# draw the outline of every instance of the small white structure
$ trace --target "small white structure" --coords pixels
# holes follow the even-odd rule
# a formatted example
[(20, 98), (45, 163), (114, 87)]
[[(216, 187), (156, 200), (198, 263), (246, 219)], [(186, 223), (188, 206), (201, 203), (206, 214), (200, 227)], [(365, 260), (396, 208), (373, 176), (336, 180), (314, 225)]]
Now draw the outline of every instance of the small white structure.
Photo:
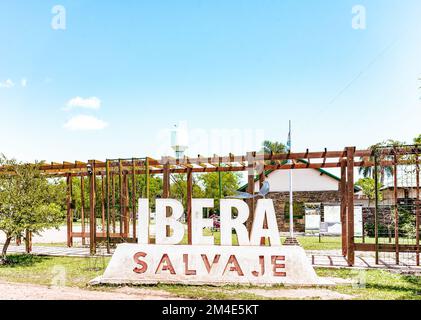
[[(325, 171), (321, 171), (317, 169), (313, 169), (301, 169), (293, 171), (293, 191), (338, 191), (339, 183), (339, 178)], [(270, 185), (270, 192), (289, 192), (289, 170), (277, 170), (268, 173), (266, 179)], [(259, 190), (259, 183), (258, 180), (255, 184), (255, 190)]]
[(182, 121), (177, 125), (175, 125), (173, 130), (171, 132), (171, 146), (174, 151), (175, 151), (177, 160), (178, 159), (180, 159), (184, 157), (184, 152), (187, 150), (188, 146), (188, 134), (187, 123), (186, 121)]

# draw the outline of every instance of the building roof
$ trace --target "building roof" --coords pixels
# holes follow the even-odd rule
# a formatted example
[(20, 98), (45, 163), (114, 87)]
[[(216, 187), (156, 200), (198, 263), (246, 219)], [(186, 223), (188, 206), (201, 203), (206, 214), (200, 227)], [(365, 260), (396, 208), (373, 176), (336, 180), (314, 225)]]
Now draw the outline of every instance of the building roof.
[[(321, 168), (316, 169), (312, 168), (310, 168), (310, 169), (319, 171), (322, 175), (326, 175), (340, 182), (341, 180), (339, 177)], [(248, 183), (247, 183), (238, 189), (240, 191), (246, 191), (248, 186)], [(354, 192), (357, 192), (361, 190), (360, 186), (354, 185)], [(275, 170), (268, 170), (266, 171), (265, 172), (265, 176), (267, 176), (274, 171), (277, 171)], [(301, 159), (299, 159), (296, 161), (307, 164), (309, 162), (308, 161)], [(259, 181), (259, 178), (257, 177), (256, 176), (254, 180), (255, 182)], [(285, 161), (284, 160), (282, 164), (284, 164), (287, 162)]]

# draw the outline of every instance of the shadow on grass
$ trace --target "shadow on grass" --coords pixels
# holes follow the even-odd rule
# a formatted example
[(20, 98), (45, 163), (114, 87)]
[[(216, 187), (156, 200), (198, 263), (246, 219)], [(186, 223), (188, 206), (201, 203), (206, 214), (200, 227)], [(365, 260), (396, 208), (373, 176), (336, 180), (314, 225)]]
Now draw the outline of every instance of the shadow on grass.
[(407, 275), (402, 277), (404, 281), (405, 281), (411, 284), (418, 286), (420, 292), (421, 290), (421, 276)]
[(4, 265), (0, 265), (0, 268), (11, 267), (29, 267), (47, 260), (49, 260), (52, 258), (45, 256), (39, 256), (27, 254), (10, 254), (12, 255), (7, 255), (7, 259), (5, 264)]

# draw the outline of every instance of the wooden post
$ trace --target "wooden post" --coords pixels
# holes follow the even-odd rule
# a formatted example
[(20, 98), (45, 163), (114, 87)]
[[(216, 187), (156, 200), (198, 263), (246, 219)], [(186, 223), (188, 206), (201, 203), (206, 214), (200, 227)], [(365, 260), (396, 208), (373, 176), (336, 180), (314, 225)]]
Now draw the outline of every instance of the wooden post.
[(107, 158), (106, 163), (106, 197), (107, 201), (106, 216), (106, 235), (107, 239), (106, 243), (107, 247), (107, 252), (109, 255), (110, 251), (110, 171), (109, 162)]
[(347, 239), (347, 179), (346, 181), (347, 173), (346, 168), (347, 164), (347, 160), (342, 158), (341, 163), (341, 169), (340, 192), (341, 200), (340, 209), (342, 233), (342, 254), (345, 258), (348, 254)]
[(145, 169), (146, 175), (146, 198), (149, 199), (150, 195), (150, 168), (149, 161), (150, 161), (148, 157), (146, 157), (146, 171)]
[(82, 245), (85, 245), (85, 216), (84, 209), (85, 205), (84, 188), (84, 177), (85, 176), (81, 175), (80, 180), (81, 185), (80, 189), (81, 193), (81, 225), (82, 241)]
[[(259, 176), (259, 189), (261, 189), (263, 185), (264, 179), (265, 181), (265, 174), (264, 169), (263, 169)], [(265, 246), (266, 244), (266, 240), (263, 236), (260, 240), (260, 244), (261, 246)], [(265, 215), (264, 224), (264, 228), (268, 228), (267, 219)], [(268, 241), (270, 241), (269, 239)], [(270, 243), (269, 244), (270, 246)]]
[(377, 152), (374, 157), (375, 166), (374, 167), (375, 193), (375, 215), (374, 219), (375, 229), (375, 264), (378, 265), (379, 263), (379, 249), (378, 228), (378, 207), (379, 203), (378, 194), (379, 190), (378, 177), (378, 159)]
[(123, 195), (124, 193), (124, 232), (126, 239), (129, 235), (129, 215), (128, 211), (129, 201), (129, 194), (128, 183), (127, 172), (125, 172), (123, 176), (123, 180), (124, 190)]
[(192, 195), (193, 191), (192, 174), (192, 168), (190, 167), (188, 168), (187, 169), (187, 205), (186, 203), (187, 209), (187, 215), (188, 235), (188, 244), (191, 245), (192, 243)]
[(119, 197), (120, 211), (119, 224), (119, 228), (120, 236), (123, 236), (124, 231), (123, 228), (123, 223), (124, 209), (123, 190), (122, 170), (122, 161), (120, 158), (119, 163)]
[(365, 243), (365, 234), (364, 229), (365, 231), (364, 227), (365, 229), (365, 219), (364, 212), (362, 212), (362, 243)]
[[(247, 156), (248, 166), (247, 164), (248, 181), (247, 192), (253, 195), (255, 190), (254, 171), (254, 157), (252, 152), (247, 152)], [(254, 218), (254, 199), (248, 199), (247, 202), (249, 206), (249, 216), (247, 221), (246, 224), (249, 235), (251, 234), (252, 225)]]
[[(416, 265), (419, 266), (420, 264), (420, 211), (420, 189), (419, 191), (420, 185), (420, 175), (419, 156), (418, 152), (417, 150), (416, 159), (416, 201), (415, 199), (416, 208), (415, 213), (416, 211)], [(418, 150), (418, 145), (417, 148)]]
[(112, 212), (111, 210), (112, 216), (112, 223), (113, 233), (116, 233), (116, 222), (115, 205), (115, 185), (114, 174), (115, 173), (111, 172), (111, 176), (112, 194)]
[(136, 196), (136, 181), (135, 176), (136, 178), (135, 171), (136, 167), (135, 162), (136, 161), (133, 157), (132, 162), (132, 216), (133, 236), (133, 240), (136, 241), (136, 222), (137, 216), (136, 205), (137, 201)]
[(398, 195), (397, 174), (397, 156), (395, 151), (393, 164), (394, 186), (394, 214), (395, 226), (394, 230), (395, 242), (395, 262), (398, 266), (399, 262), (399, 222), (398, 201)]
[(102, 232), (106, 231), (105, 230), (105, 193), (104, 180), (104, 176), (105, 175), (101, 174), (101, 208), (102, 228)]
[(89, 176), (90, 206), (90, 254), (95, 256), (96, 252), (96, 225), (95, 204), (95, 182), (96, 177), (95, 166), (95, 162), (96, 161), (92, 160), (88, 162), (91, 164), (91, 169), (92, 171)]
[[(163, 192), (162, 197), (165, 198), (169, 198), (170, 192), (170, 173), (169, 171), (170, 167), (168, 158), (164, 157), (166, 158), (162, 158), (163, 166)], [(170, 237), (170, 232), (171, 230), (169, 226), (167, 226), (166, 231), (166, 235)], [(166, 214), (167, 218), (171, 213), (169, 208), (167, 208)]]
[(72, 180), (71, 175), (69, 172), (66, 176), (66, 183), (67, 187), (66, 194), (66, 198), (67, 216), (66, 214), (67, 222), (67, 245), (68, 247), (72, 247), (73, 243), (72, 228), (72, 215), (71, 200), (72, 202), (71, 196)]
[(355, 262), (355, 257), (354, 234), (354, 157), (355, 147), (347, 147), (347, 225), (348, 223), (347, 230), (347, 254), (348, 254), (347, 258), (349, 266), (353, 266)]

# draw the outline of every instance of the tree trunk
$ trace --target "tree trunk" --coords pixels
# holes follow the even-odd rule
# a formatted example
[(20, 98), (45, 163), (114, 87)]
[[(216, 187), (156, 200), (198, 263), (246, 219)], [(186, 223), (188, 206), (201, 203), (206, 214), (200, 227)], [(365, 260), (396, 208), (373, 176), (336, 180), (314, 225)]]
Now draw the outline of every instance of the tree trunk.
[(2, 253), (0, 259), (0, 264), (2, 264), (6, 262), (6, 258), (7, 250), (12, 239), (12, 237), (7, 237), (5, 242), (3, 246)]

